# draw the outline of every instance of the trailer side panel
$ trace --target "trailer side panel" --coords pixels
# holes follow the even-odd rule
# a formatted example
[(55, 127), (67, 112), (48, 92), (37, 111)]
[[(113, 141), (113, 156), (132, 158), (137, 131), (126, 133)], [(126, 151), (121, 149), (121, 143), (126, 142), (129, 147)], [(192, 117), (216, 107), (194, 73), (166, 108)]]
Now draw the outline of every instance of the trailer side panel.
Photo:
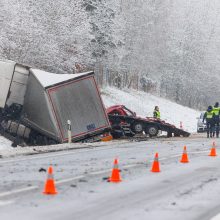
[(59, 141), (59, 133), (56, 131), (58, 130), (55, 121), (53, 114), (51, 113), (52, 111), (50, 103), (47, 97), (47, 94), (44, 88), (38, 81), (34, 76), (33, 74), (30, 74), (28, 81), (27, 92), (25, 96), (25, 101), (24, 101), (22, 122), (26, 125), (33, 128), (41, 133), (42, 133), (56, 140), (58, 139)]

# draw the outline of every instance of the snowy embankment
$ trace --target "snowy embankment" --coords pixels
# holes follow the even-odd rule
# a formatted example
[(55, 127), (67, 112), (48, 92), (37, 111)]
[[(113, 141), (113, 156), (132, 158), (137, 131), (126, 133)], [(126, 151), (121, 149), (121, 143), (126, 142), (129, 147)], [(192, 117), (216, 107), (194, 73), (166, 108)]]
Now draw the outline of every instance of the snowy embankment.
[[(148, 116), (151, 117), (155, 105), (159, 105), (161, 113), (161, 118), (166, 121), (175, 125), (178, 127), (180, 126), (180, 121), (182, 121), (184, 129), (192, 132), (196, 132), (196, 124), (197, 122), (195, 118), (199, 116), (199, 112), (195, 110), (179, 105), (168, 100), (151, 95), (143, 92), (132, 90), (124, 90), (122, 91), (118, 89), (114, 88), (106, 87), (108, 88), (102, 89), (101, 95), (102, 93), (102, 98), (106, 107), (118, 104), (122, 104), (134, 111), (139, 115), (144, 117)], [(7, 149), (14, 150), (11, 147), (11, 142), (3, 137), (1, 135), (0, 140), (0, 150)]]
[(196, 132), (197, 118), (199, 116), (200, 112), (178, 104), (165, 99), (148, 94), (144, 92), (132, 90), (124, 90), (122, 91), (118, 89), (108, 87), (101, 90), (102, 97), (104, 102), (105, 106), (108, 107), (113, 105), (122, 104), (134, 111), (140, 116), (147, 117), (152, 117), (153, 111), (155, 106), (159, 106), (161, 114), (161, 119), (169, 123), (173, 124), (177, 127), (180, 127), (180, 122), (182, 122), (184, 130), (191, 132)]
[(7, 148), (11, 146), (11, 141), (10, 141), (7, 139), (1, 136), (0, 137), (0, 150), (6, 149)]

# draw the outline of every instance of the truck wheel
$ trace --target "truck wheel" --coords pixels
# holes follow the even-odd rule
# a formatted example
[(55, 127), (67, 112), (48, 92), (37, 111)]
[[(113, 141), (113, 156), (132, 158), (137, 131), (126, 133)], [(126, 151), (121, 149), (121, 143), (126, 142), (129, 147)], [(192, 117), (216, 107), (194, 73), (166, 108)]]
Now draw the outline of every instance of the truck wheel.
[(137, 122), (133, 124), (132, 127), (132, 131), (135, 133), (142, 133), (143, 131), (143, 127), (142, 123)]
[(151, 136), (157, 136), (157, 135), (159, 131), (158, 127), (154, 125), (150, 125), (152, 126), (148, 126), (146, 130), (146, 133), (150, 135)]

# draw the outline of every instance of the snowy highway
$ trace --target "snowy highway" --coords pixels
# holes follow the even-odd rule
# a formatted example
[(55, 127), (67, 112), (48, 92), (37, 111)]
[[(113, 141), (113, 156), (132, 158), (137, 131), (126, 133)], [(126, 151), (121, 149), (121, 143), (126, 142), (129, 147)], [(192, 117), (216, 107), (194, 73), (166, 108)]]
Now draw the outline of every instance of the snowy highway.
[[(81, 149), (9, 158), (0, 158), (0, 170), (1, 174), (0, 189), (0, 219), (8, 220), (29, 219), (52, 219), (56, 220), (63, 219), (67, 220), (80, 219), (150, 219), (154, 220), (161, 219), (197, 219), (219, 219), (214, 217), (220, 212), (220, 161), (219, 156), (213, 157), (208, 156), (213, 140), (204, 138), (200, 137), (166, 139), (137, 142), (123, 142), (115, 141), (101, 147), (89, 149)], [(53, 166), (58, 194), (54, 196), (49, 196), (42, 193), (47, 175), (46, 171), (49, 165)], [(119, 159), (119, 166), (121, 170), (122, 182), (117, 184), (107, 182), (106, 178), (110, 176), (115, 156)], [(159, 153), (161, 173), (150, 173), (151, 166), (155, 152)], [(182, 154), (184, 145), (186, 145), (190, 162), (186, 164), (179, 163)], [(218, 154), (218, 142), (216, 141)]]

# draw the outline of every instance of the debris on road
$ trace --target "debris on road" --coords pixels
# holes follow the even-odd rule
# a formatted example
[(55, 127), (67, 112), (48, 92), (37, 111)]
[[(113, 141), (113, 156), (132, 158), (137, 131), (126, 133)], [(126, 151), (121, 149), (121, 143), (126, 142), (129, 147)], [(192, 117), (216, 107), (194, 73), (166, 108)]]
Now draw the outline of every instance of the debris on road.
[(41, 168), (40, 167), (39, 172), (46, 172), (46, 169), (45, 168)]

